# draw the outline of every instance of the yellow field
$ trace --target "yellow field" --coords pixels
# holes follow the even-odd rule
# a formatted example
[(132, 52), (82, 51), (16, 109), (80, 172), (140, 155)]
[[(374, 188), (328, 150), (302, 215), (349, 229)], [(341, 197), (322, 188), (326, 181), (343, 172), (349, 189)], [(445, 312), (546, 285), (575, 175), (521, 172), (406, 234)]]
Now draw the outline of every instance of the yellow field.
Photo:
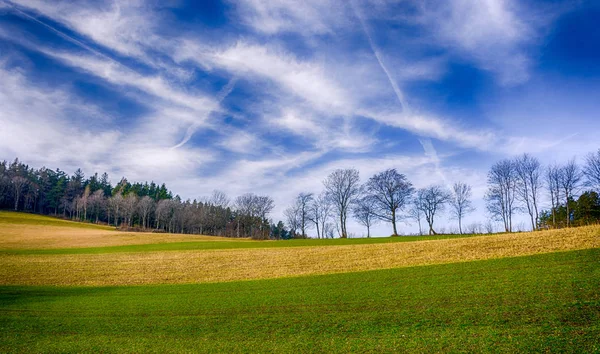
[[(193, 283), (259, 279), (359, 271), (458, 262), (592, 248), (600, 248), (600, 225), (574, 229), (426, 241), (334, 246), (199, 250), (90, 254), (22, 255), (7, 254), (0, 255), (0, 285), (109, 285)], [(60, 228), (49, 226), (42, 227), (2, 224), (0, 228), (0, 249), (21, 249), (63, 247), (80, 247), (199, 240), (199, 236), (159, 234), (121, 233), (114, 231)]]
[[(64, 226), (72, 223), (62, 223), (58, 226), (52, 225), (32, 225), (22, 224), (0, 223), (0, 250), (23, 249), (81, 248), (86, 247), (101, 247), (125, 245), (202, 241), (233, 241), (229, 238), (211, 236), (156, 233), (122, 232), (109, 228), (81, 228), (70, 226)], [(236, 243), (247, 239), (235, 239)]]

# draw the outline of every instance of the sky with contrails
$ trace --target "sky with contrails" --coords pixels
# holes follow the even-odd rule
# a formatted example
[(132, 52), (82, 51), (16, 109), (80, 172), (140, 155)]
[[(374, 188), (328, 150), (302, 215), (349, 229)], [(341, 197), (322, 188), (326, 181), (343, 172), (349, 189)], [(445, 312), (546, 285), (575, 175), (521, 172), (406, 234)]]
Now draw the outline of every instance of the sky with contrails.
[[(298, 192), (321, 192), (323, 179), (336, 168), (358, 168), (362, 181), (386, 168), (397, 168), (417, 187), (461, 181), (472, 184), (477, 211), (465, 222), (487, 219), (483, 202), (488, 168), (498, 160), (528, 152), (547, 164), (577, 158), (600, 148), (600, 1), (431, 0), (377, 1), (342, 0), (136, 1), (0, 1), (0, 160), (18, 158), (36, 167), (60, 168), (70, 173), (79, 167), (87, 174), (108, 172), (114, 184), (124, 175), (131, 181), (162, 181), (184, 199), (207, 195), (218, 188), (232, 197), (248, 192), (271, 195), (277, 204), (272, 219), (283, 219), (283, 212)], [(380, 224), (375, 233), (390, 235), (390, 225)], [(403, 232), (415, 232), (415, 224), (401, 224)], [(354, 223), (350, 230), (358, 236), (366, 232)], [(442, 215), (439, 225), (453, 225)]]

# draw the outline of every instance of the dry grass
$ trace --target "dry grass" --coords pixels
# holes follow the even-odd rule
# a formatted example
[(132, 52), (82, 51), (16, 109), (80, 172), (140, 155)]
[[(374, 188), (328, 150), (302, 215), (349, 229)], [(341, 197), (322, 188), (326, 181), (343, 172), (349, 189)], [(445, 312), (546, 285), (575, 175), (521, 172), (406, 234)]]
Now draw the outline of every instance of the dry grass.
[(232, 238), (217, 237), (213, 236), (191, 235), (159, 233), (122, 232), (114, 230), (94, 229), (84, 229), (65, 226), (28, 225), (3, 223), (0, 227), (0, 249), (8, 250), (15, 249), (41, 249), (64, 248), (95, 247), (163, 243), (197, 241), (232, 241)]
[(593, 248), (600, 248), (600, 226), (592, 226), (574, 229), (442, 240), (413, 242), (340, 246), (255, 249), (237, 249), (165, 252), (62, 255), (0, 255), (0, 285), (111, 285), (194, 283), (257, 279), (346, 272), (459, 262)]

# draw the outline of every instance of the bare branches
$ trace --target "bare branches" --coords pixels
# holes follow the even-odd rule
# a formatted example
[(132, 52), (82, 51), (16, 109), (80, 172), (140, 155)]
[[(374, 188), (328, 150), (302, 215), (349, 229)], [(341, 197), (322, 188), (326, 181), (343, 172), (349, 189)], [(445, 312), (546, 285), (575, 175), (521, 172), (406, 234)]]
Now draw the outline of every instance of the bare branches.
[(572, 159), (566, 164), (560, 168), (559, 180), (559, 184), (562, 191), (565, 202), (567, 218), (566, 223), (567, 227), (570, 227), (571, 213), (569, 206), (569, 202), (573, 195), (580, 186), (580, 184), (582, 177), (580, 170), (574, 159)]
[(331, 216), (332, 210), (332, 204), (330, 200), (325, 193), (320, 193), (317, 197), (313, 199), (309, 207), (309, 219), (315, 224), (318, 238), (326, 238), (326, 227)]
[(587, 155), (585, 159), (586, 163), (583, 169), (583, 172), (587, 179), (586, 184), (587, 186), (592, 188), (596, 190), (596, 191), (600, 191), (600, 149), (595, 153), (591, 153)]
[(423, 214), (429, 226), (429, 234), (433, 235), (437, 234), (433, 227), (435, 215), (439, 212), (443, 211), (446, 203), (448, 203), (451, 199), (451, 194), (442, 187), (436, 185), (420, 189), (417, 191), (416, 206)]
[(349, 207), (354, 203), (360, 192), (359, 177), (359, 172), (355, 169), (338, 169), (333, 172), (327, 177), (323, 183), (326, 189), (327, 197), (331, 200), (339, 215), (339, 222), (341, 230), (340, 235), (343, 239), (348, 237), (346, 223)]
[(462, 235), (462, 219), (468, 214), (474, 211), (475, 209), (472, 205), (471, 196), (472, 198), (472, 191), (471, 186), (461, 182), (453, 184), (452, 195), (450, 200), (451, 210), (453, 217), (457, 219), (459, 224), (459, 231)]
[(370, 238), (370, 227), (378, 221), (377, 215), (375, 213), (376, 207), (377, 209), (375, 199), (369, 196), (363, 196), (362, 198), (358, 199), (352, 209), (353, 215), (356, 220), (367, 228), (367, 237)]
[(389, 169), (371, 177), (365, 185), (365, 190), (368, 198), (372, 199), (372, 211), (378, 219), (385, 221), (391, 222), (393, 227), (393, 235), (398, 235), (396, 223), (397, 219), (397, 212), (405, 207), (414, 191), (411, 183), (407, 180), (406, 176), (397, 172), (396, 169)]
[(515, 163), (511, 160), (503, 160), (494, 164), (488, 174), (488, 190), (485, 197), (487, 205), (487, 210), (494, 219), (502, 221), (506, 232), (512, 232), (512, 218), (516, 210), (515, 199), (516, 195), (517, 183)]
[(523, 202), (529, 214), (532, 227), (532, 231), (538, 229), (538, 222), (539, 218), (538, 209), (539, 191), (542, 186), (542, 170), (539, 160), (527, 154), (523, 154), (523, 155), (515, 159), (515, 170), (517, 181), (517, 195), (520, 201)]

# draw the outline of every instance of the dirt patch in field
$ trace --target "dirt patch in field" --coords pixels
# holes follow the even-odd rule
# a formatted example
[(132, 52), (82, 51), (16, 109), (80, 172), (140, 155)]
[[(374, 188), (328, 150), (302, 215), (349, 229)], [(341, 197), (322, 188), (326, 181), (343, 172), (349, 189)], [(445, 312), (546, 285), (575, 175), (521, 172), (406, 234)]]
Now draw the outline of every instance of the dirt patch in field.
[(4, 255), (0, 257), (0, 285), (115, 285), (160, 284), (215, 282), (348, 272), (459, 262), (593, 248), (600, 248), (600, 226), (572, 229), (443, 240), (342, 246), (253, 249), (235, 249), (191, 251), (97, 254), (59, 255)]
[(64, 248), (97, 247), (144, 244), (197, 241), (233, 241), (229, 238), (211, 236), (156, 233), (125, 232), (97, 229), (84, 229), (71, 227), (15, 224), (3, 223), (0, 226), (0, 249), (8, 250), (17, 249), (41, 249)]

